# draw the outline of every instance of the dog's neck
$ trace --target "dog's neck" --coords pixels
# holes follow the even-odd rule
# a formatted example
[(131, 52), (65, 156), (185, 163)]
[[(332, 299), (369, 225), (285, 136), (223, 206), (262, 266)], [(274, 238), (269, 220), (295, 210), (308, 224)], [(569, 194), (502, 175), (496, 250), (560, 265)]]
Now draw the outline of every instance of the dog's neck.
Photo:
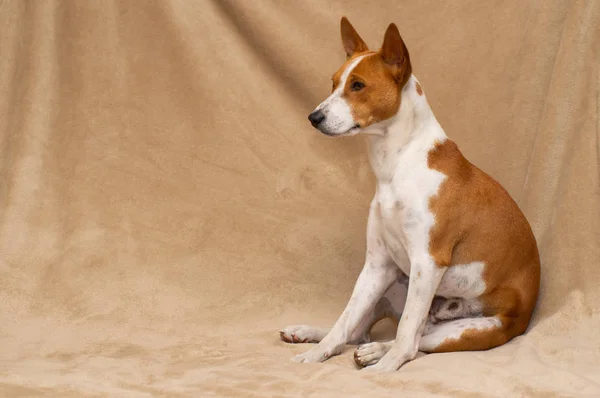
[(362, 132), (368, 136), (369, 146), (369, 156), (370, 162), (379, 183), (389, 183), (402, 163), (427, 160), (427, 154), (434, 146), (436, 142), (442, 142), (448, 138), (436, 119), (416, 78), (412, 75), (402, 90), (400, 107), (396, 115), (387, 120), (368, 127)]

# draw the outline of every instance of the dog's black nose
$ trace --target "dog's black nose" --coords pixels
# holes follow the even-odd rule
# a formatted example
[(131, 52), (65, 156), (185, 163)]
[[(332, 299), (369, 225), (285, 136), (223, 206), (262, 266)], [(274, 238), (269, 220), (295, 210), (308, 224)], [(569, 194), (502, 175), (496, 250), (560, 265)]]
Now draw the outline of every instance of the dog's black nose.
[(313, 126), (316, 127), (325, 119), (325, 116), (322, 111), (318, 110), (316, 111), (311, 113), (308, 117), (308, 118)]

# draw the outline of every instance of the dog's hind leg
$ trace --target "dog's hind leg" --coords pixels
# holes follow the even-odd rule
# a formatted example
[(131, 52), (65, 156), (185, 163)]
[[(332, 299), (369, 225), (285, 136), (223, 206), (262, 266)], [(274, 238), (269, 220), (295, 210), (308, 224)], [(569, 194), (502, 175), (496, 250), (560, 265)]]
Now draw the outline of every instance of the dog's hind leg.
[(500, 315), (501, 316), (466, 318), (458, 319), (439, 323), (435, 325), (430, 329), (428, 334), (423, 336), (419, 343), (419, 350), (428, 353), (434, 353), (460, 351), (471, 351), (475, 350), (480, 351), (487, 350), (496, 347), (505, 343), (517, 334), (513, 332), (513, 327), (514, 322), (511, 318)]
[[(478, 317), (474, 318), (465, 318), (442, 322), (435, 324), (427, 321), (426, 330), (419, 343), (419, 351), (426, 353), (435, 353), (461, 351), (485, 350), (496, 347), (511, 339), (508, 332), (510, 323), (508, 317)], [(355, 362), (360, 366), (370, 366), (376, 364), (393, 346), (394, 340), (384, 342), (377, 342), (360, 345), (354, 353)]]

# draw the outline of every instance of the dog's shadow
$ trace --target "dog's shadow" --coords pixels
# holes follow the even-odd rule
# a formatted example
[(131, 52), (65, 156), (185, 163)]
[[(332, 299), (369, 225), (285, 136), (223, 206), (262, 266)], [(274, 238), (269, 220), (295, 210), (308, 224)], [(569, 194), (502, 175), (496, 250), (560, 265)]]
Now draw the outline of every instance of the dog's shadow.
[(371, 331), (370, 337), (372, 342), (380, 342), (387, 341), (395, 339), (397, 330), (398, 324), (391, 319), (385, 318), (374, 325)]

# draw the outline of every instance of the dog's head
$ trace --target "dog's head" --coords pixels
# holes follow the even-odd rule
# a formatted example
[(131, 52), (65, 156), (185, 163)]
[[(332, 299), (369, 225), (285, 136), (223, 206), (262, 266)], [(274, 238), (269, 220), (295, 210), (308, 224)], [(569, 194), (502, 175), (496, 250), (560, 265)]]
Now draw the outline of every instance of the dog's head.
[(390, 24), (386, 31), (382, 47), (379, 51), (371, 52), (345, 16), (341, 20), (341, 34), (343, 46), (348, 59), (333, 76), (333, 85), (332, 94), (319, 105), (309, 116), (310, 123), (324, 134), (331, 136), (342, 136), (355, 135), (367, 127), (390, 118), (398, 112), (400, 106), (402, 89), (412, 74), (412, 69), (407, 49), (395, 24)]

